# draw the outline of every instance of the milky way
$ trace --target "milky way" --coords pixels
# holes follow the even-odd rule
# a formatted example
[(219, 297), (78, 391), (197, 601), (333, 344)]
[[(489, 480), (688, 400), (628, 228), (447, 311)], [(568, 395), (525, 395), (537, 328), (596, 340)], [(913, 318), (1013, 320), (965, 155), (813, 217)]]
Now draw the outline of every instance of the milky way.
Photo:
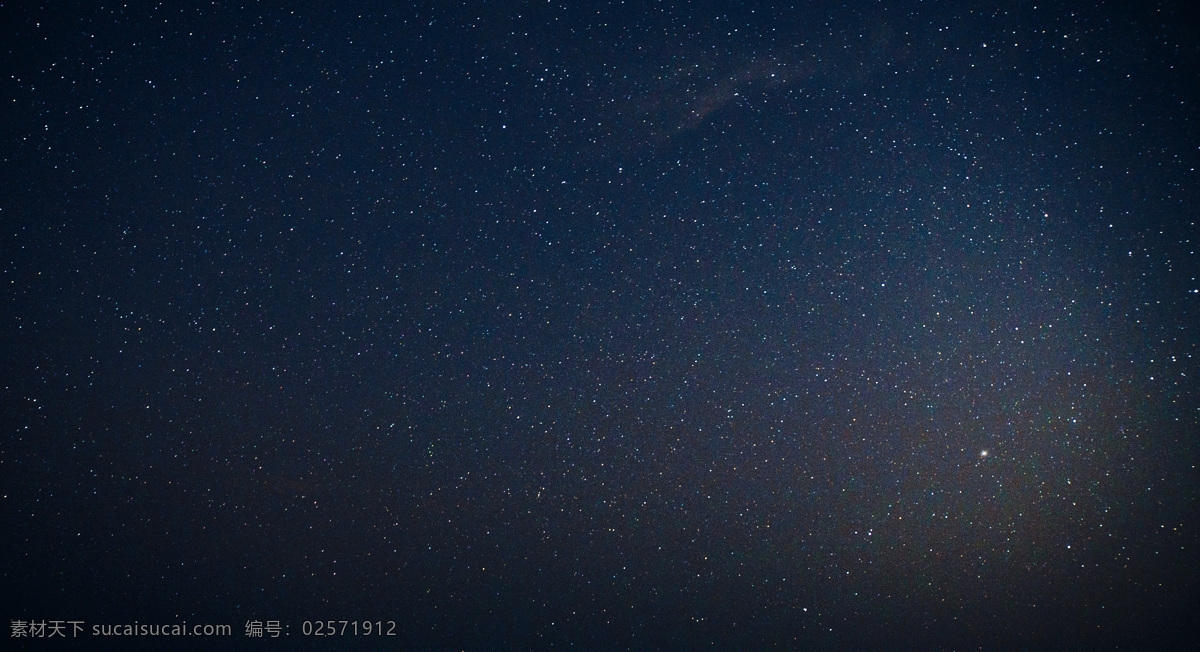
[(1199, 371), (1197, 28), (1179, 4), (1134, 9), (903, 3), (885, 6), (679, 7), (532, 5), (379, 9), (282, 5), (6, 8), (3, 155), (3, 480), (5, 611), (11, 621), (226, 622), (281, 620), (295, 644), (306, 620), (396, 621), (396, 642), (414, 649), (579, 647), (653, 649), (1014, 649), (1172, 648), (1196, 640), (1197, 451)]

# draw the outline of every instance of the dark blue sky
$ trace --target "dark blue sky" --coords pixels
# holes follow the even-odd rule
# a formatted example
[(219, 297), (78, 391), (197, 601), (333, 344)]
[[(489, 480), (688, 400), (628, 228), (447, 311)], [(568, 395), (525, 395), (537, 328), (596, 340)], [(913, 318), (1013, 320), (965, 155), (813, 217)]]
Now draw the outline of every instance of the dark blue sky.
[(282, 619), (295, 644), (305, 619), (396, 620), (399, 642), (414, 649), (687, 648), (975, 649), (1171, 648), (1196, 639), (1197, 572), (1200, 294), (1196, 248), (1200, 28), (1183, 3), (999, 5), (934, 2), (755, 4), (548, 3), (451, 6), (91, 3), (3, 6), (0, 235), (3, 570), (5, 615), (11, 620), (223, 622)]

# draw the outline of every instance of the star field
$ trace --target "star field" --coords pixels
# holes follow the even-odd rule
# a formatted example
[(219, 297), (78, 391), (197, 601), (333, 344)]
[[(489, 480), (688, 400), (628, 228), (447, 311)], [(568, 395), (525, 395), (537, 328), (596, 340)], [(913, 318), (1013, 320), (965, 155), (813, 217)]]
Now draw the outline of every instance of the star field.
[(1196, 644), (1197, 569), (1200, 297), (1196, 23), (1183, 4), (1014, 6), (929, 2), (780, 5), (562, 4), (552, 2), (449, 6), (148, 4), (1, 7), (5, 52), (0, 255), (3, 444), (0, 449), (4, 606), (9, 619), (221, 622), (394, 619), (404, 649), (1174, 649)]

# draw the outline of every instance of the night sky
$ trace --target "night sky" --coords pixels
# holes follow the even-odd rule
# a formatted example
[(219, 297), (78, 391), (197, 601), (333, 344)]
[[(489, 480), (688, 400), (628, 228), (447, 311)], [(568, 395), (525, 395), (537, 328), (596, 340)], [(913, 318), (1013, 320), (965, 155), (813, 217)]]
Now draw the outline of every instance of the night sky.
[(246, 620), (282, 620), (295, 644), (334, 649), (349, 642), (300, 640), (303, 620), (395, 620), (388, 649), (1194, 649), (1200, 639), (1200, 227), (1200, 25), (1184, 3), (1031, 4), (947, 2), (769, 4), (567, 3), (508, 3), (14, 3), (0, 7), (0, 426), (1, 603), (5, 620), (231, 623), (239, 639)]

